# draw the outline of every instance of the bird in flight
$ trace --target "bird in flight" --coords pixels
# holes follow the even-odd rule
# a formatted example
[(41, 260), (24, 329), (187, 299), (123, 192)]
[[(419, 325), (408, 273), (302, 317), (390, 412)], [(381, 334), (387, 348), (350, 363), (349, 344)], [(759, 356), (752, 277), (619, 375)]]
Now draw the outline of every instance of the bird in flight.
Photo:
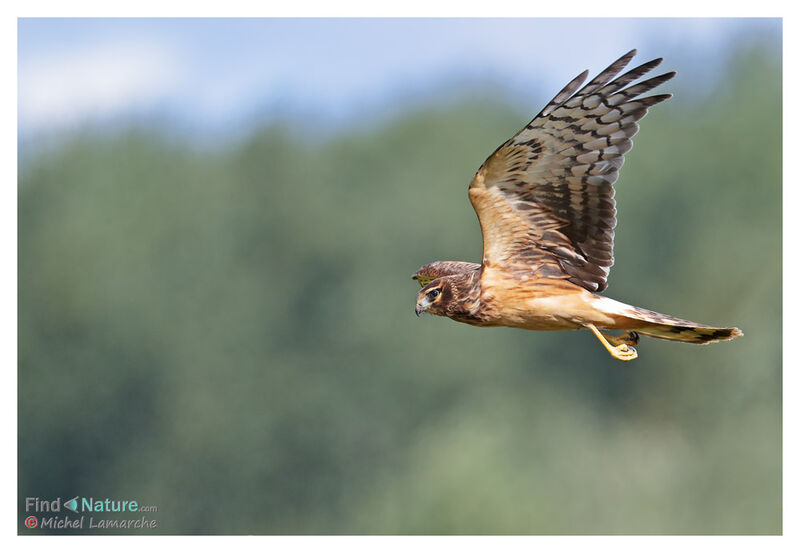
[[(675, 76), (673, 71), (632, 84), (661, 63), (661, 57), (643, 64), (617, 77), (637, 52), (631, 50), (580, 89), (589, 72), (585, 70), (562, 89), (529, 124), (495, 150), (476, 172), (469, 188), (469, 198), (479, 218), (483, 239), (482, 264), (457, 261), (438, 261), (423, 266), (412, 276), (421, 286), (415, 309), (416, 315), (426, 312), (476, 326), (504, 326), (533, 330), (589, 329), (614, 358), (624, 361), (636, 359), (639, 334), (669, 340), (701, 344), (742, 336), (740, 329), (712, 327), (618, 302), (596, 294), (606, 289), (609, 270), (613, 263), (613, 243), (616, 213), (613, 187), (626, 154), (632, 147), (631, 137), (639, 130), (638, 121), (645, 116), (649, 108), (671, 97), (671, 93), (641, 96)], [(616, 336), (601, 330), (619, 330), (624, 332)]]

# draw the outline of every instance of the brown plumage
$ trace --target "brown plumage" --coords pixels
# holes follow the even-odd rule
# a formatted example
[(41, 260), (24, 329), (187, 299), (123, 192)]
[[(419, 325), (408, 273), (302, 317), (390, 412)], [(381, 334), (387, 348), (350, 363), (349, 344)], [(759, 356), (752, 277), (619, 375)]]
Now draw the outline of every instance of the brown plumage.
[[(586, 328), (592, 331), (614, 357), (623, 360), (635, 359), (639, 333), (659, 338), (694, 343), (705, 343), (742, 336), (740, 329), (707, 326), (625, 304), (595, 294), (606, 288), (609, 271), (613, 263), (613, 244), (616, 215), (613, 186), (638, 128), (638, 122), (650, 108), (672, 96), (668, 94), (640, 96), (675, 76), (673, 71), (631, 85), (662, 62), (660, 57), (617, 76), (637, 52), (631, 50), (579, 90), (589, 71), (573, 79), (529, 124), (502, 145), (479, 168), (469, 187), (469, 197), (479, 219), (483, 237), (483, 264), (441, 260), (421, 267), (413, 276), (421, 285), (415, 313), (427, 312), (478, 326), (505, 326), (535, 330), (561, 330)], [(626, 330), (623, 335), (611, 336), (597, 329)]]

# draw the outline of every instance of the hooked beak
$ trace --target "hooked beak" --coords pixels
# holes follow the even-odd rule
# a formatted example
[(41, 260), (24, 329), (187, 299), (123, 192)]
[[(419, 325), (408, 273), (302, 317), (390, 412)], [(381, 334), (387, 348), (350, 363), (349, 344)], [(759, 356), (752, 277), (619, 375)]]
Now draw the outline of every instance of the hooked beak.
[(415, 307), (415, 312), (418, 317), (431, 306), (431, 301), (426, 297), (422, 297), (417, 303)]

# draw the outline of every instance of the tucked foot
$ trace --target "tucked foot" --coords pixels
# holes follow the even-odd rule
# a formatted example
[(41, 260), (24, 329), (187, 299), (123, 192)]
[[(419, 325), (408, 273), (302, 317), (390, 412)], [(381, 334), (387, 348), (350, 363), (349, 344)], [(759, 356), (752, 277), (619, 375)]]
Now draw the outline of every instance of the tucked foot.
[(630, 361), (637, 358), (638, 354), (636, 350), (633, 346), (638, 344), (639, 338), (637, 333), (633, 332), (627, 332), (619, 336), (611, 336), (601, 332), (593, 324), (587, 324), (586, 327), (593, 332), (611, 355), (616, 359), (623, 361)]

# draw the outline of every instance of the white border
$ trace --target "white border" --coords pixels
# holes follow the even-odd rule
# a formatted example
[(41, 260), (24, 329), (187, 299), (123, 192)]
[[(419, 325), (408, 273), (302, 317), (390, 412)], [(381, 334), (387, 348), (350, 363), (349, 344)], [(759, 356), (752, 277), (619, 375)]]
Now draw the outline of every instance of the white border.
[[(237, 550), (290, 549), (368, 551), (399, 551), (453, 548), (484, 551), (488, 546), (506, 551), (530, 550), (539, 547), (607, 551), (662, 551), (734, 548), (761, 549), (798, 551), (797, 469), (800, 465), (797, 444), (798, 407), (791, 399), (797, 397), (799, 364), (793, 340), (798, 323), (789, 313), (800, 304), (794, 282), (796, 272), (798, 223), (790, 209), (798, 205), (798, 191), (793, 172), (787, 171), (796, 142), (793, 133), (784, 133), (784, 174), (788, 181), (784, 188), (783, 210), (784, 376), (783, 384), (784, 470), (784, 537), (448, 537), (353, 537), (331, 538), (307, 537), (214, 537), (211, 546), (235, 546)], [(17, 17), (137, 16), (142, 17), (386, 16), (551, 17), (654, 17), (781, 17), (787, 13), (787, 3), (768, 0), (738, 5), (725, 4), (724, 13), (718, 4), (673, 0), (670, 4), (627, 1), (604, 3), (576, 0), (565, 3), (507, 1), (503, 3), (454, 1), (426, 2), (421, 0), (387, 3), (341, 0), (335, 3), (318, 0), (292, 4), (247, 1), (207, 2), (158, 2), (143, 0), (127, 6), (94, 0), (75, 0), (68, 2), (53, 0), (23, 3), (5, 8), (9, 13), (1, 22), (3, 76), (16, 75)], [(16, 438), (17, 420), (17, 303), (16, 86), (7, 76), (2, 114), (4, 132), (3, 167), (7, 176), (0, 203), (2, 226), (0, 250), (6, 262), (2, 276), (3, 319), (2, 346), (9, 381), (3, 387), (3, 426), (4, 458), (3, 499), (0, 503), (0, 526), (7, 550), (32, 549), (97, 551), (112, 548), (123, 551), (155, 546), (192, 546), (201, 537), (71, 537), (64, 539), (49, 537), (17, 537), (17, 442)], [(797, 82), (795, 67), (798, 27), (793, 17), (784, 18), (784, 98), (792, 101)], [(791, 101), (784, 101), (784, 129), (792, 129), (798, 113)]]

